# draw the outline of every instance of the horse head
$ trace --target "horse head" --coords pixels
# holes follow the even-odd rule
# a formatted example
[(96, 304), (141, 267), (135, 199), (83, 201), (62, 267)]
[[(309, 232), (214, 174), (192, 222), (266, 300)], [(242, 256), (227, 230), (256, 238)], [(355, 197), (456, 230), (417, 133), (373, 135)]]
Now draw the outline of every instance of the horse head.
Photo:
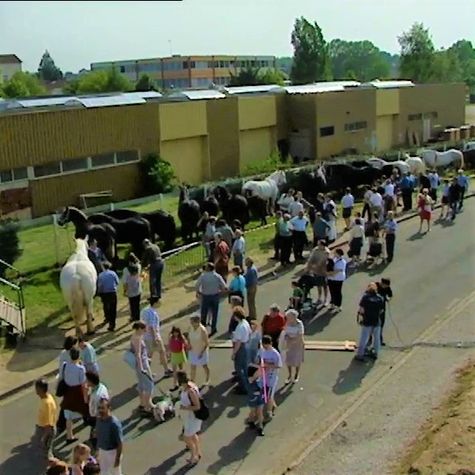
[(70, 221), (70, 209), (67, 205), (59, 216), (57, 216), (57, 223), (59, 226), (63, 226)]
[(274, 181), (277, 186), (279, 187), (287, 183), (285, 171), (281, 170), (278, 170), (274, 172), (267, 178), (270, 180)]

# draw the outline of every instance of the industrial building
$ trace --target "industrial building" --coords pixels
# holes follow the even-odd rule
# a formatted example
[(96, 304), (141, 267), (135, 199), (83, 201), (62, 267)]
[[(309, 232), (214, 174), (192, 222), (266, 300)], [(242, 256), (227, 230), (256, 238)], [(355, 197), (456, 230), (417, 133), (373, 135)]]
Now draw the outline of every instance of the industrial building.
[(22, 62), (19, 57), (15, 54), (0, 54), (0, 82), (5, 82), (11, 79), (12, 76), (17, 72), (22, 72)]
[(34, 217), (50, 213), (67, 204), (79, 205), (81, 194), (111, 191), (113, 201), (120, 201), (142, 195), (139, 161), (149, 153), (156, 153), (171, 163), (179, 180), (194, 184), (238, 175), (252, 162), (265, 159), (274, 151), (288, 152), (298, 161), (324, 159), (351, 151), (363, 154), (375, 153), (405, 145), (422, 144), (449, 126), (458, 127), (465, 123), (465, 86), (461, 84), (414, 85), (403, 81), (361, 84), (348, 81), (284, 87), (272, 85), (197, 91), (184, 91), (165, 96), (153, 91), (94, 96), (36, 98), (0, 102), (0, 209), (3, 214), (21, 208), (28, 208)]
[(276, 65), (276, 56), (243, 56), (221, 55), (187, 56), (174, 55), (170, 57), (130, 60), (91, 63), (91, 71), (116, 69), (135, 83), (143, 74), (147, 74), (161, 89), (169, 89), (207, 88), (213, 85), (228, 85), (232, 74), (237, 75), (244, 68), (275, 69)]

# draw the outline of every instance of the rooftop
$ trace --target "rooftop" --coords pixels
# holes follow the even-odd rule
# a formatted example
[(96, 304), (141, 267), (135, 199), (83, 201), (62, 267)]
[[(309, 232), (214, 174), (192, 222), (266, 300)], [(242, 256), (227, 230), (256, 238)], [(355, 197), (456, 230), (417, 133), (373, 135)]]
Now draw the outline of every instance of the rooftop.
[(0, 64), (5, 64), (22, 63), (22, 62), (19, 57), (15, 54), (0, 54)]

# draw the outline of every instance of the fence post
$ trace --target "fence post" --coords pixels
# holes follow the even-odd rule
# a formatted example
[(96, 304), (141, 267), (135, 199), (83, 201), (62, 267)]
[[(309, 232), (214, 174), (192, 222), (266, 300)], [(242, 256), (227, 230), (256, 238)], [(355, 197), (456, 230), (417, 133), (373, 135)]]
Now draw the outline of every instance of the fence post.
[(163, 210), (163, 195), (161, 192), (159, 195), (160, 209)]
[(112, 201), (110, 204), (110, 211), (114, 211), (115, 207), (115, 205)]
[(59, 265), (59, 254), (58, 256), (59, 248), (59, 242), (57, 232), (58, 232), (57, 215), (53, 213), (52, 217), (54, 230), (54, 243), (56, 260), (56, 264)]

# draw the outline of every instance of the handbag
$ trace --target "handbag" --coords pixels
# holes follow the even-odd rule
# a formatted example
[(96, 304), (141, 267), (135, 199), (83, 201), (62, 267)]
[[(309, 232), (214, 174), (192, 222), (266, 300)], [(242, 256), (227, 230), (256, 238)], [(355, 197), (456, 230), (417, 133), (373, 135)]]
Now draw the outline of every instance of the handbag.
[(134, 353), (129, 349), (127, 349), (124, 353), (123, 357), (123, 361), (128, 365), (132, 368), (130, 369), (136, 370), (136, 358)]
[(57, 397), (63, 397), (65, 394), (67, 389), (67, 385), (65, 381), (64, 380), (64, 371), (66, 364), (66, 362), (64, 362), (62, 368), (60, 378), (57, 385), (56, 392), (57, 393), (55, 393)]
[(198, 410), (194, 411), (194, 414), (196, 418), (202, 421), (206, 421), (209, 418), (210, 412), (208, 407), (202, 398), (200, 397), (199, 399), (200, 403), (200, 407)]

